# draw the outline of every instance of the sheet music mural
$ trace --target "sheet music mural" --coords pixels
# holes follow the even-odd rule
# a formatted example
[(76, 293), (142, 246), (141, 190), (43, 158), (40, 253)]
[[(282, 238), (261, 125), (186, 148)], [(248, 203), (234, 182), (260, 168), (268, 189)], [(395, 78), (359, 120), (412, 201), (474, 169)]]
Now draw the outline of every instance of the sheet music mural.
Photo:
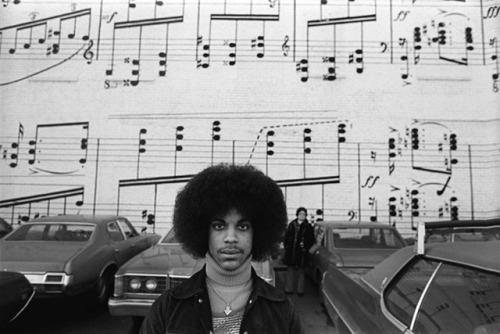
[(317, 218), (352, 221), (375, 221), (396, 226), (404, 234), (413, 236), (417, 221), (490, 218), (500, 216), (498, 201), (500, 168), (498, 55), (500, 0), (469, 1), (389, 0), (252, 0), (227, 1), (175, 0), (79, 1), (38, 2), (21, 0), (3, 0), (0, 9), (0, 45), (1, 169), (0, 215), (15, 225), (41, 215), (68, 213), (116, 213), (128, 216), (138, 228), (146, 227), (147, 214), (155, 214), (157, 232), (168, 231), (176, 192), (194, 174), (209, 164), (224, 162), (253, 163), (279, 182), (284, 192), (291, 215), (297, 206), (307, 206)]

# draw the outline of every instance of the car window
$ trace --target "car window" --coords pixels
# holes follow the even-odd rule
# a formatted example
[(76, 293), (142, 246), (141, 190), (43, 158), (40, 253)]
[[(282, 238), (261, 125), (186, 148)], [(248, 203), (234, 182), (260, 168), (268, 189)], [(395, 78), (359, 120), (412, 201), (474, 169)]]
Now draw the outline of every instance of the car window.
[(139, 234), (128, 221), (122, 220), (118, 220), (118, 222), (121, 228), (127, 239), (130, 238), (134, 237), (139, 236)]
[[(494, 324), (500, 327), (500, 302), (500, 274), (484, 271), (478, 269), (435, 261), (420, 259), (412, 264), (394, 285), (388, 289), (385, 299), (388, 310), (409, 327), (415, 333), (434, 333), (438, 332), (455, 333), (475, 333), (478, 329)], [(414, 318), (414, 314), (423, 291), (425, 294)], [(428, 290), (424, 289), (429, 281)]]
[(379, 228), (357, 227), (350, 228), (333, 228), (333, 240), (334, 248), (401, 248), (405, 245), (397, 236), (393, 229), (385, 228)]
[(161, 243), (167, 244), (170, 243), (179, 243), (178, 240), (177, 240), (173, 229), (171, 228), (167, 234), (162, 240)]
[(452, 242), (475, 241), (496, 241), (500, 240), (500, 227), (496, 226), (490, 227), (482, 227), (460, 228), (462, 227), (454, 228), (453, 227), (447, 228), (432, 228), (426, 229), (426, 236), (425, 243)]
[(38, 240), (49, 241), (83, 242), (89, 240), (96, 226), (89, 224), (69, 224), (63, 223), (61, 224), (42, 224), (24, 225), (17, 229), (14, 234), (10, 236), (7, 240), (19, 240), (34, 241)]
[(121, 241), (125, 239), (119, 227), (117, 222), (115, 221), (116, 222), (111, 222), (107, 224), (107, 230), (109, 234), (111, 239), (114, 241)]

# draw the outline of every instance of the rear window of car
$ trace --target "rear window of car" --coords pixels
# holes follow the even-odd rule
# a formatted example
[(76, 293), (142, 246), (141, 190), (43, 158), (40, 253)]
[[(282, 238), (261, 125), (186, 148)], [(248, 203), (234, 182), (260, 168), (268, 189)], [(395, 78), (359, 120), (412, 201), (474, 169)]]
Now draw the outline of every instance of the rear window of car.
[(165, 244), (178, 243), (180, 243), (179, 242), (176, 237), (173, 229), (170, 229), (169, 231), (162, 240), (161, 243)]
[(467, 228), (444, 228), (426, 229), (426, 243), (451, 242), (481, 241), (496, 241), (500, 240), (500, 227), (494, 226), (495, 227)]
[(404, 244), (400, 237), (395, 232), (395, 231), (389, 228), (361, 228), (336, 228), (332, 229), (333, 235), (333, 242), (334, 248), (402, 248)]
[(34, 224), (24, 225), (18, 228), (15, 232), (5, 239), (9, 241), (55, 241), (78, 242), (85, 242), (89, 240), (92, 234), (95, 229), (95, 225), (91, 224), (63, 223), (58, 224)]
[(500, 273), (489, 272), (470, 267), (461, 266), (438, 261), (425, 260), (421, 258), (406, 268), (404, 272), (386, 291), (384, 295), (385, 304), (389, 312), (415, 333), (475, 333), (491, 326), (500, 330)]

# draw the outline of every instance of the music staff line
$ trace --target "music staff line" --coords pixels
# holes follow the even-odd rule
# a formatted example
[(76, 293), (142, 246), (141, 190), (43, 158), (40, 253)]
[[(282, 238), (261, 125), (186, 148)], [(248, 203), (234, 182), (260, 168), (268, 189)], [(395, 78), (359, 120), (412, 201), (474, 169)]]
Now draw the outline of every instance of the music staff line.
[[(340, 153), (338, 149), (338, 143), (323, 140), (314, 137), (310, 143), (311, 153), (310, 166), (321, 166), (328, 162), (332, 163), (332, 153), (337, 153), (345, 166), (357, 166), (358, 154), (360, 152), (362, 165), (369, 167), (382, 167), (381, 161), (386, 161), (390, 154), (388, 143), (359, 143), (362, 149), (358, 152), (357, 143), (342, 143)], [(209, 139), (203, 140), (185, 139), (182, 143), (171, 140), (146, 139), (141, 163), (151, 165), (168, 163), (173, 161), (175, 151), (179, 163), (195, 164), (206, 161), (210, 158), (210, 150), (213, 144)], [(265, 157), (270, 149), (264, 141), (259, 142), (253, 161), (261, 163), (265, 158), (270, 165), (286, 165), (290, 166), (299, 165), (302, 158), (302, 153), (303, 140), (282, 140), (278, 139), (273, 141), (273, 156)], [(443, 147), (441, 142), (425, 143), (426, 148), (420, 148), (416, 150), (402, 146), (392, 159), (402, 168), (409, 168), (416, 163), (426, 165), (433, 165), (440, 166), (447, 157), (445, 153), (451, 150)], [(73, 163), (81, 163), (81, 138), (74, 138), (69, 144), (67, 138), (44, 138), (43, 149), (39, 155), (44, 162)], [(120, 163), (120, 168), (126, 168), (133, 164), (130, 159), (136, 158), (139, 151), (138, 142), (131, 139), (117, 139), (110, 141), (102, 138), (100, 151), (104, 154), (100, 158), (100, 163)], [(498, 155), (498, 144), (462, 144), (453, 153), (453, 157), (459, 162), (469, 161), (468, 147), (472, 149), (472, 157), (475, 162), (475, 169), (487, 169), (496, 167), (500, 161)], [(235, 159), (242, 161), (248, 158), (248, 154), (253, 147), (254, 140), (227, 140), (221, 139), (215, 143), (215, 152), (218, 159)], [(27, 163), (34, 160), (34, 152), (29, 153), (30, 145), (21, 144), (18, 161)], [(93, 157), (96, 153), (94, 143), (97, 139), (89, 138), (87, 143), (89, 152), (85, 152), (88, 156), (87, 163), (95, 162)], [(12, 160), (10, 152), (13, 148), (4, 143), (3, 148), (3, 159), (6, 163)], [(411, 163), (411, 152), (417, 155), (415, 163)], [(183, 145), (183, 151), (176, 151), (176, 145)], [(463, 164), (459, 163), (454, 168), (468, 168)], [(3, 142), (8, 142), (13, 137), (4, 137)]]
[[(133, 78), (132, 85), (136, 85), (140, 82), (141, 62), (145, 61), (143, 54), (143, 44), (142, 29), (151, 25), (167, 25), (167, 27), (172, 23), (179, 23), (184, 21), (183, 16), (174, 17), (158, 18), (131, 21), (114, 22), (113, 35), (110, 58), (112, 66), (105, 71), (108, 76), (113, 75), (115, 59), (115, 46), (117, 39), (115, 36), (116, 30), (140, 28), (140, 38), (135, 42), (139, 52), (128, 54), (124, 58), (133, 57), (131, 61), (133, 67), (131, 74)], [(469, 65), (470, 56), (475, 54), (474, 40), (479, 40), (472, 38), (472, 28), (466, 27), (464, 33), (464, 45), (461, 52), (453, 50), (446, 44), (446, 28), (444, 23), (439, 23), (435, 36), (427, 36), (427, 39), (437, 45), (438, 60), (459, 65)], [(386, 48), (390, 48), (390, 62), (391, 64), (401, 61), (406, 63), (406, 69), (401, 76), (403, 80), (407, 80), (410, 76), (410, 61), (412, 57), (415, 65), (421, 62), (423, 53), (422, 49), (425, 44), (420, 35), (420, 27), (419, 32), (418, 40), (414, 32), (413, 50), (407, 44), (403, 44), (404, 53), (395, 62), (393, 56), (398, 47), (394, 46), (392, 34), (390, 42), (386, 41), (378, 42)], [(310, 28), (321, 26), (330, 25), (334, 27), (344, 24), (355, 24), (377, 20), (374, 14), (359, 16), (349, 16), (345, 18), (327, 18), (319, 20), (309, 20), (307, 24), (308, 37)], [(273, 15), (217, 14), (211, 14), (210, 19), (210, 28), (212, 23), (219, 20), (224, 21), (232, 21), (239, 22), (245, 20), (252, 20), (265, 22), (267, 20), (275, 20), (279, 19), (279, 11), (277, 16)], [(362, 47), (350, 52), (348, 56), (348, 63), (355, 62), (361, 66), (357, 68), (358, 74), (363, 72), (365, 64), (366, 58), (365, 43), (364, 38), (361, 36), (360, 41)], [(304, 74), (301, 79), (305, 82), (309, 78), (310, 64), (315, 63), (310, 54), (312, 41), (308, 38), (305, 42), (305, 46), (306, 58), (301, 59), (297, 65)], [(323, 79), (336, 80), (337, 53), (336, 38), (335, 38), (334, 55), (319, 55), (320, 61), (330, 63), (328, 67), (328, 74)], [(228, 42), (231, 49), (227, 51), (227, 55), (222, 55), (221, 61), (233, 66), (237, 61), (242, 61), (238, 55), (237, 30), (233, 41)], [(166, 51), (158, 53), (160, 59), (157, 60), (163, 68), (158, 72), (160, 76), (166, 76), (167, 54), (172, 52), (172, 47), (168, 45), (170, 39), (168, 35), (164, 42)], [(214, 56), (213, 52), (211, 27), (209, 30), (209, 44), (204, 46), (205, 50), (201, 59), (206, 58), (201, 67), (209, 67), (210, 61), (214, 60)], [(257, 58), (264, 58), (265, 42), (265, 35), (257, 37), (261, 41), (257, 44), (262, 45), (262, 52), (257, 52)], [(19, 29), (28, 29), (25, 26), (20, 25), (7, 27), (3, 30), (16, 29), (16, 38), (15, 43), (17, 46), (17, 37)], [(59, 52), (60, 47), (61, 27), (58, 32), (59, 42), (53, 45), (57, 45), (57, 51), (47, 52), (47, 56), (52, 55)], [(482, 50), (483, 66), (485, 63), (486, 55), (484, 37), (481, 39), (483, 46), (476, 50)], [(495, 49), (494, 53), (489, 57), (495, 64), (498, 69), (498, 56)], [(72, 14), (64, 14), (59, 17), (54, 17), (47, 19), (59, 19), (59, 27), (63, 19), (68, 19), (64, 16)], [(496, 80), (498, 77), (498, 70), (492, 74), (496, 86)], [(198, 48), (196, 48), (196, 60), (199, 66), (200, 59), (198, 53)], [(196, 40), (197, 45), (203, 37), (199, 35)], [(32, 37), (32, 32), (33, 26), (30, 26), (30, 42)], [(37, 20), (35, 27), (41, 24), (41, 20)], [(168, 55), (168, 62), (172, 61), (172, 55)], [(82, 35), (83, 40), (88, 39), (88, 35)], [(101, 40), (99, 36), (98, 47), (100, 50)], [(422, 29), (424, 35), (426, 35), (427, 28)], [(74, 38), (74, 34), (69, 34), (68, 37)], [(400, 45), (402, 40), (406, 41), (406, 38), (400, 38)], [(294, 39), (294, 48), (298, 44)], [(441, 54), (444, 47), (446, 54)], [(80, 15), (90, 15), (90, 13), (84, 13)], [(74, 16), (75, 23), (76, 25), (76, 18), (80, 16)], [(92, 60), (86, 57), (89, 63)], [(298, 51), (294, 49), (294, 55)], [(92, 52), (86, 52), (87, 56)], [(457, 44), (456, 37), (454, 45)], [(230, 60), (223, 60), (228, 57)], [(88, 24), (90, 30), (90, 20)], [(69, 20), (73, 17), (69, 16)], [(43, 38), (38, 41), (45, 40)], [(413, 51), (411, 55), (409, 51)]]

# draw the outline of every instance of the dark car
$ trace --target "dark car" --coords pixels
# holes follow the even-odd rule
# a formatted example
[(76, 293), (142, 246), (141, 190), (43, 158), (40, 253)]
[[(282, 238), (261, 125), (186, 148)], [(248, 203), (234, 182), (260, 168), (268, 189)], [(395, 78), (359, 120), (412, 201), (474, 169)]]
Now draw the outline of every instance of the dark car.
[[(111, 315), (118, 316), (131, 316), (135, 323), (140, 323), (149, 310), (155, 299), (166, 290), (180, 284), (185, 281), (202, 268), (205, 263), (205, 259), (195, 259), (184, 251), (181, 245), (176, 239), (172, 228), (160, 243), (133, 258), (119, 269), (115, 276), (115, 287), (114, 294), (110, 299), (108, 304)], [(251, 263), (258, 275), (270, 284), (274, 285), (274, 272), (269, 261)]]
[(30, 302), (35, 292), (35, 291), (30, 283), (23, 274), (9, 271), (0, 271), (0, 325), (4, 325), (9, 322), (13, 321), (16, 317), (20, 315)]
[(397, 230), (392, 226), (379, 223), (353, 223), (330, 221), (323, 221), (315, 223), (316, 234), (319, 235), (319, 246), (311, 256), (309, 271), (311, 277), (318, 285), (321, 280), (323, 274), (328, 268), (329, 264), (333, 262), (339, 269), (354, 274), (360, 274), (366, 272), (380, 262), (400, 248), (407, 245)]
[(436, 243), (424, 244), (424, 236), (420, 232), (416, 247), (406, 247), (396, 252), (364, 275), (358, 276), (349, 276), (332, 264), (325, 274), (321, 285), (322, 299), (338, 333), (468, 333), (477, 334), (500, 333), (500, 241), (474, 241), (462, 243)]
[(13, 229), (13, 227), (7, 222), (2, 218), (0, 218), (0, 239), (4, 237), (6, 234), (10, 233)]
[(160, 236), (155, 234), (139, 234), (132, 225), (125, 217), (117, 216), (96, 216), (63, 215), (36, 219), (22, 225), (9, 235), (0, 241), (0, 251), (1, 255), (0, 270), (16, 271), (23, 273), (37, 291), (36, 298), (49, 298), (76, 295), (91, 292), (99, 302), (105, 303), (111, 294), (114, 281), (114, 275), (121, 265), (139, 253), (153, 245), (159, 240)]

